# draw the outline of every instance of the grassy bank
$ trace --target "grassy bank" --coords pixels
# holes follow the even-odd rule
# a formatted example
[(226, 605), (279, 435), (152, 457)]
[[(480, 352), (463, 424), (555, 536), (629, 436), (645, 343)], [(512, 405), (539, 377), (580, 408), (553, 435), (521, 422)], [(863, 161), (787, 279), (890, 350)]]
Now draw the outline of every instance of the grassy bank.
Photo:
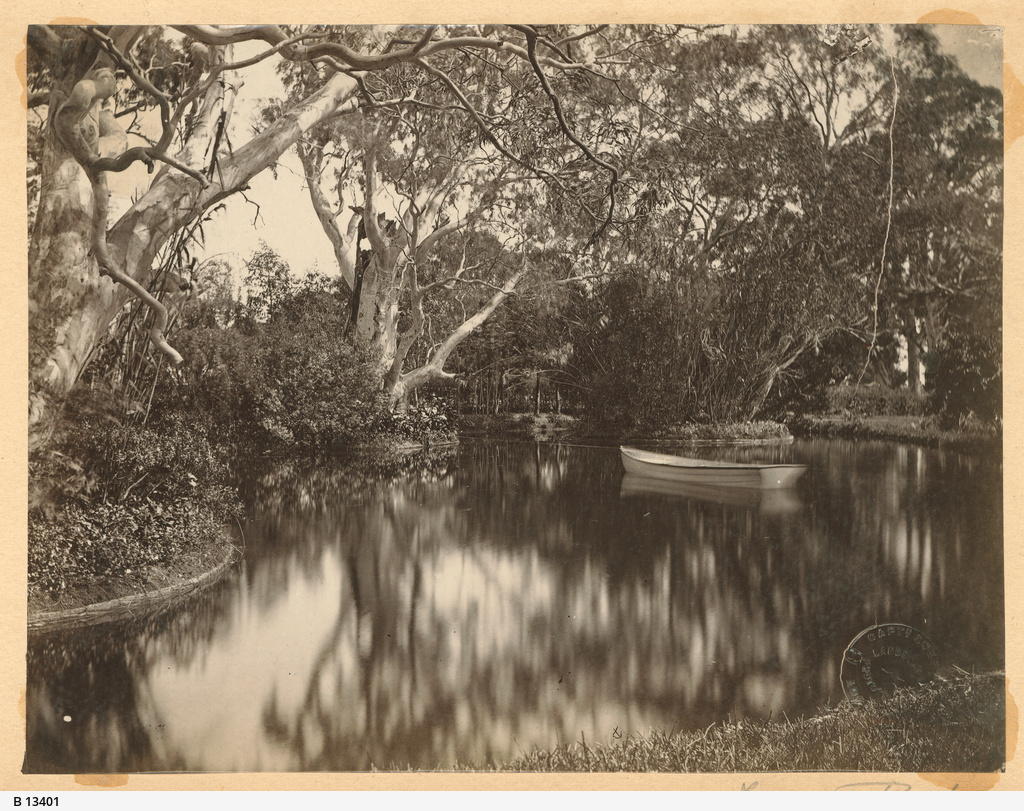
[(206, 537), (203, 543), (189, 546), (171, 559), (158, 563), (146, 564), (118, 575), (87, 574), (73, 578), (62, 592), (46, 591), (30, 584), (27, 605), (29, 630), (55, 631), (138, 617), (151, 611), (160, 611), (218, 582), (241, 557), (241, 549), (225, 529)]
[(791, 434), (785, 425), (771, 421), (719, 424), (682, 424), (659, 428), (631, 429), (600, 424), (568, 415), (515, 413), (494, 415), (460, 415), (458, 422), (458, 435), (465, 437), (481, 437), (507, 439), (562, 439), (584, 441), (631, 442), (635, 441), (656, 442), (777, 442), (791, 439)]
[(967, 451), (1000, 451), (1002, 441), (1001, 432), (992, 426), (969, 425), (957, 430), (944, 429), (935, 418), (911, 416), (871, 416), (806, 415), (795, 418), (789, 425), (795, 436), (812, 436), (833, 438), (874, 439)]
[(547, 750), (535, 750), (503, 766), (502, 770), (540, 772), (673, 772), (862, 771), (905, 772), (990, 772), (1002, 768), (1005, 756), (1005, 677), (1001, 672), (981, 675), (961, 675), (918, 688), (899, 691), (886, 699), (863, 706), (845, 701), (808, 719), (722, 722), (701, 731), (627, 736), (608, 745), (578, 742)]
[(1001, 448), (1002, 436), (998, 427), (990, 424), (970, 423), (956, 429), (945, 428), (935, 416), (888, 414), (874, 415), (847, 414), (802, 415), (790, 418), (785, 424), (768, 420), (743, 423), (682, 424), (658, 428), (625, 429), (599, 425), (565, 415), (543, 414), (462, 415), (457, 423), (460, 437), (485, 437), (495, 439), (540, 439), (588, 442), (703, 443), (751, 444), (784, 442), (795, 437), (815, 437), (882, 440), (972, 452), (998, 452)]

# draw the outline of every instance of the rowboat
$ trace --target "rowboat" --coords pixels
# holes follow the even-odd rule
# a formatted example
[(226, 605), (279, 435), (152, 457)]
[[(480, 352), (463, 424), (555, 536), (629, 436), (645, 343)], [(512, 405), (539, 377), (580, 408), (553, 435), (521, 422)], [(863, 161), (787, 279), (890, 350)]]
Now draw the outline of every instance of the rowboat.
[(806, 469), (805, 465), (791, 464), (767, 464), (726, 462), (691, 458), (640, 450), (623, 446), (619, 448), (626, 473), (667, 480), (719, 486), (770, 489), (791, 488)]
[(795, 489), (739, 487), (725, 487), (712, 484), (670, 480), (627, 473), (623, 476), (620, 488), (620, 498), (624, 499), (651, 496), (724, 505), (730, 507), (739, 507), (753, 509), (765, 514), (784, 515), (797, 511), (802, 507), (800, 498)]

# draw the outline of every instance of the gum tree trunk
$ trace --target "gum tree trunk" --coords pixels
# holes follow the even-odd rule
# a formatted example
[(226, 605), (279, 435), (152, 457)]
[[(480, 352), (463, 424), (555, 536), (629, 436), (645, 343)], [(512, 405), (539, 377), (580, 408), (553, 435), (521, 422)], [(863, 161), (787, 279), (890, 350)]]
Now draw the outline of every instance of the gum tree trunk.
[[(45, 147), (41, 199), (29, 250), (30, 338), (30, 434), (36, 434), (47, 416), (49, 403), (66, 395), (78, 379), (94, 350), (103, 341), (112, 320), (133, 294), (128, 289), (100, 275), (90, 233), (96, 203), (87, 173), (52, 134)], [(110, 258), (129, 276), (146, 286), (155, 270), (154, 265), (165, 243), (179, 230), (217, 202), (244, 188), (252, 177), (274, 164), (308, 129), (353, 102), (357, 86), (353, 78), (339, 73), (317, 92), (294, 107), (230, 157), (220, 156), (214, 178), (205, 188), (195, 179), (169, 166), (160, 169), (148, 191), (106, 232)], [(176, 160), (191, 168), (202, 172), (205, 151), (212, 141), (216, 119), (231, 104), (222, 85), (215, 83), (204, 98), (197, 127)]]

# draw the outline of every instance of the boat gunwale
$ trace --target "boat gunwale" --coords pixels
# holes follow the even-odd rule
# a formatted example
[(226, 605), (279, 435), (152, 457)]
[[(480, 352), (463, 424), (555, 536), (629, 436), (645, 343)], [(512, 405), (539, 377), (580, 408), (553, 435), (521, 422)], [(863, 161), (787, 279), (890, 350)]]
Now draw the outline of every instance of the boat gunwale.
[(700, 459), (667, 454), (639, 449), (626, 446), (620, 446), (620, 452), (637, 462), (666, 467), (671, 467), (685, 469), (733, 469), (755, 471), (775, 469), (806, 469), (806, 465), (790, 463), (747, 463)]

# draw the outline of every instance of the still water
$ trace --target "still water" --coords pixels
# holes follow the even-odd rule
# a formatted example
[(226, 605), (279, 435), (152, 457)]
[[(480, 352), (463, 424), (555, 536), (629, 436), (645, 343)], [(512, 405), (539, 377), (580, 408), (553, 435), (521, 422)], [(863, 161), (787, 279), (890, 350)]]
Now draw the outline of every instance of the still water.
[(699, 729), (725, 717), (799, 716), (843, 697), (837, 672), (845, 646), (859, 631), (876, 622), (904, 622), (922, 630), (942, 649), (945, 663), (971, 670), (1002, 668), (1004, 655), (1001, 466), (997, 460), (883, 443), (814, 440), (775, 448), (703, 450), (708, 457), (803, 462), (810, 467), (794, 491), (765, 497), (651, 485), (624, 477), (616, 448), (472, 441), (433, 457), (418, 470), (373, 478), (340, 469), (282, 467), (252, 478), (244, 559), (224, 582), (182, 607), (157, 618), (29, 640), (27, 772), (354, 770), (500, 764), (527, 750), (575, 740), (603, 743), (635, 731)]

